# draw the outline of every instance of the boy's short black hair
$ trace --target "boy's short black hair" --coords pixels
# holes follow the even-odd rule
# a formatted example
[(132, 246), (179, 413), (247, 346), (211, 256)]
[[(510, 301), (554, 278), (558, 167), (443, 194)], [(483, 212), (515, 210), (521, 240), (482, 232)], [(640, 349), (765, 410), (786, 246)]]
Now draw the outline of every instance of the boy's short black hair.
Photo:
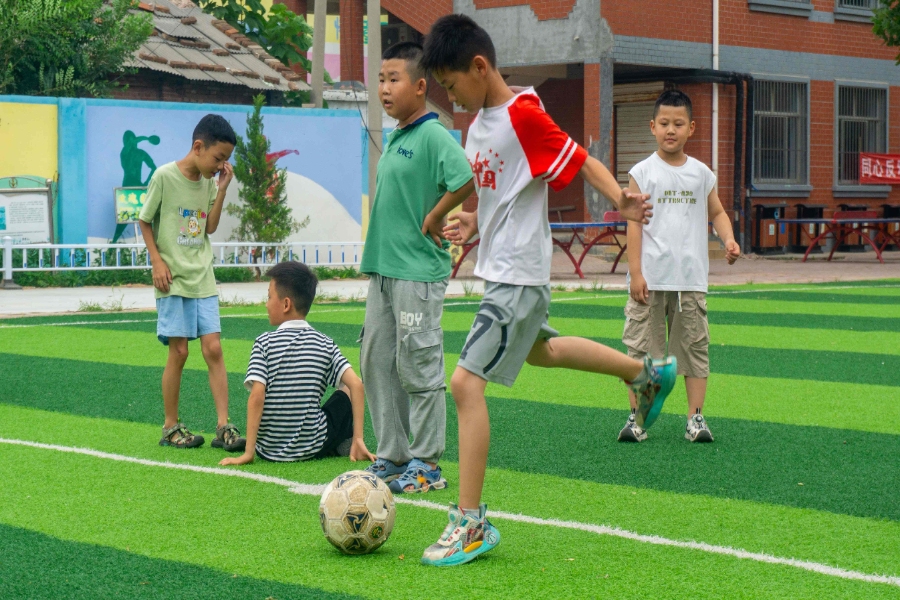
[(474, 57), (480, 55), (486, 58), (492, 67), (496, 66), (496, 52), (492, 41), (487, 32), (468, 16), (460, 14), (443, 16), (435, 22), (425, 39), (422, 66), (427, 72), (442, 71), (464, 72), (468, 70)]
[(425, 70), (422, 66), (421, 61), (423, 54), (423, 49), (421, 45), (415, 42), (406, 41), (408, 42), (400, 42), (389, 47), (383, 52), (382, 59), (387, 60), (398, 59), (406, 61), (407, 65), (406, 69), (414, 83), (421, 79), (426, 78), (426, 74)]
[(653, 117), (655, 120), (661, 106), (680, 107), (684, 107), (688, 114), (690, 120), (692, 117), (692, 103), (690, 97), (682, 91), (673, 89), (662, 92), (656, 101), (653, 113)]
[(290, 298), (297, 312), (304, 315), (308, 314), (316, 294), (318, 280), (314, 272), (306, 265), (300, 262), (292, 261), (286, 261), (276, 265), (267, 272), (267, 276), (275, 282), (275, 288), (279, 298)]
[(229, 122), (220, 115), (212, 114), (208, 114), (202, 118), (195, 128), (193, 134), (192, 141), (201, 140), (206, 148), (218, 142), (225, 142), (236, 146), (236, 135)]

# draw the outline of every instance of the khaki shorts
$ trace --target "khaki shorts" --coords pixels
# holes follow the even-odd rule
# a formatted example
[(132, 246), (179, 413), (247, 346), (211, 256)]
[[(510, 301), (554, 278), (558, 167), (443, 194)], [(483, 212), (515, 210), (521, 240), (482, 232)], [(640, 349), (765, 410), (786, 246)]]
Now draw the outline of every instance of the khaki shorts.
[(671, 353), (676, 357), (678, 364), (678, 375), (706, 379), (709, 375), (709, 360), (708, 356), (709, 334), (705, 293), (696, 292), (650, 291), (648, 305), (641, 304), (629, 298), (625, 308), (626, 321), (622, 340), (628, 349), (628, 355), (639, 360), (648, 354), (655, 359), (660, 359)]

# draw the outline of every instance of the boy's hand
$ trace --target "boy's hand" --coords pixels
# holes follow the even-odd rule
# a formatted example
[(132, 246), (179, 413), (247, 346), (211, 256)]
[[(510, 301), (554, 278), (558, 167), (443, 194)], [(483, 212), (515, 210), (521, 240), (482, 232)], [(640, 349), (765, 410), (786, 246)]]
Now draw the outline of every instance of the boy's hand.
[(630, 291), (630, 295), (633, 300), (644, 305), (648, 304), (649, 298), (649, 292), (646, 281), (641, 273), (632, 273), (631, 276)]
[(446, 224), (443, 219), (439, 220), (435, 219), (430, 213), (426, 217), (423, 224), (422, 231), (423, 234), (430, 237), (438, 247), (442, 248), (443, 231), (446, 226)]
[(222, 459), (218, 464), (222, 466), (235, 465), (244, 465), (253, 462), (254, 458), (254, 454), (245, 452), (245, 453), (237, 457), (230, 457)]
[(652, 205), (647, 202), (649, 195), (637, 193), (623, 189), (619, 201), (618, 210), (623, 218), (633, 221), (645, 224), (649, 224), (649, 218), (652, 217)]
[(152, 269), (152, 278), (154, 287), (159, 290), (165, 293), (168, 293), (170, 284), (172, 281), (172, 275), (166, 263), (161, 259), (153, 262)]
[(370, 462), (374, 462), (376, 458), (367, 448), (364, 442), (363, 438), (356, 438), (354, 437), (352, 441), (349, 457), (351, 461), (355, 462), (361, 460)]
[(455, 245), (462, 246), (478, 233), (477, 213), (460, 212), (453, 215), (449, 224), (443, 228), (443, 233), (445, 238)]
[(740, 256), (741, 254), (740, 248), (736, 241), (732, 239), (725, 243), (726, 255), (726, 259), (729, 265), (733, 265)]
[(219, 172), (218, 180), (217, 182), (219, 189), (227, 189), (228, 186), (233, 178), (234, 174), (232, 165), (227, 161), (223, 164), (223, 168)]

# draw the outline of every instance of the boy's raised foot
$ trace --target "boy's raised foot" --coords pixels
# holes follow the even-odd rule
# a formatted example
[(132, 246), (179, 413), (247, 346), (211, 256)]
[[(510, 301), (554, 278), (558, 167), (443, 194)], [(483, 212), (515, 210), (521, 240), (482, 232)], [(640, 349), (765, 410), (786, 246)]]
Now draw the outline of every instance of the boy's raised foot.
[(238, 429), (233, 425), (229, 423), (216, 429), (216, 436), (210, 445), (215, 448), (221, 448), (229, 452), (243, 452), (246, 446), (246, 442), (245, 438), (241, 437)]
[(703, 416), (699, 412), (690, 418), (686, 426), (685, 438), (691, 442), (706, 443), (714, 441), (713, 437)]
[(628, 418), (626, 424), (618, 434), (618, 442), (641, 442), (647, 439), (647, 432), (637, 424), (635, 418), (635, 411), (632, 411)]
[(370, 473), (374, 474), (387, 484), (404, 474), (407, 469), (408, 463), (397, 465), (393, 462), (389, 460), (381, 458), (377, 458), (374, 462), (369, 465), (365, 470)]
[(500, 541), (499, 531), (486, 519), (486, 504), (480, 504), (477, 517), (472, 515), (466, 514), (455, 503), (450, 503), (449, 518), (449, 523), (438, 541), (427, 548), (422, 556), (422, 563), (435, 566), (453, 566), (470, 562), (480, 555), (496, 547)]
[(433, 489), (435, 490), (447, 488), (447, 481), (442, 476), (440, 467), (436, 466), (432, 469), (423, 461), (419, 459), (412, 459), (409, 463), (404, 473), (390, 482), (389, 487), (394, 494), (426, 492)]
[(160, 446), (168, 446), (178, 448), (196, 448), (202, 446), (205, 440), (202, 436), (192, 434), (182, 423), (178, 423), (170, 428), (163, 427), (162, 432), (162, 437), (159, 443)]
[(637, 379), (629, 383), (630, 387), (637, 398), (638, 407), (635, 416), (636, 424), (644, 429), (649, 428), (660, 414), (665, 400), (673, 388), (677, 377), (677, 362), (675, 356), (670, 356), (660, 361), (654, 361), (647, 355), (644, 359), (644, 369)]

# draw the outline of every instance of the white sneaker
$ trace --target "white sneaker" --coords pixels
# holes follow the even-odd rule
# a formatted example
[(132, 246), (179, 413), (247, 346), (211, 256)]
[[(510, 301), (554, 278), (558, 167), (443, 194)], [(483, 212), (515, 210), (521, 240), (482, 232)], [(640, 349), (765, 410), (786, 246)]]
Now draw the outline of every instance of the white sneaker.
[(626, 423), (626, 424), (618, 434), (618, 442), (640, 442), (648, 438), (646, 430), (637, 425), (634, 414), (630, 414)]
[(714, 440), (705, 420), (701, 414), (697, 413), (691, 417), (686, 426), (685, 439), (692, 442), (713, 442)]

